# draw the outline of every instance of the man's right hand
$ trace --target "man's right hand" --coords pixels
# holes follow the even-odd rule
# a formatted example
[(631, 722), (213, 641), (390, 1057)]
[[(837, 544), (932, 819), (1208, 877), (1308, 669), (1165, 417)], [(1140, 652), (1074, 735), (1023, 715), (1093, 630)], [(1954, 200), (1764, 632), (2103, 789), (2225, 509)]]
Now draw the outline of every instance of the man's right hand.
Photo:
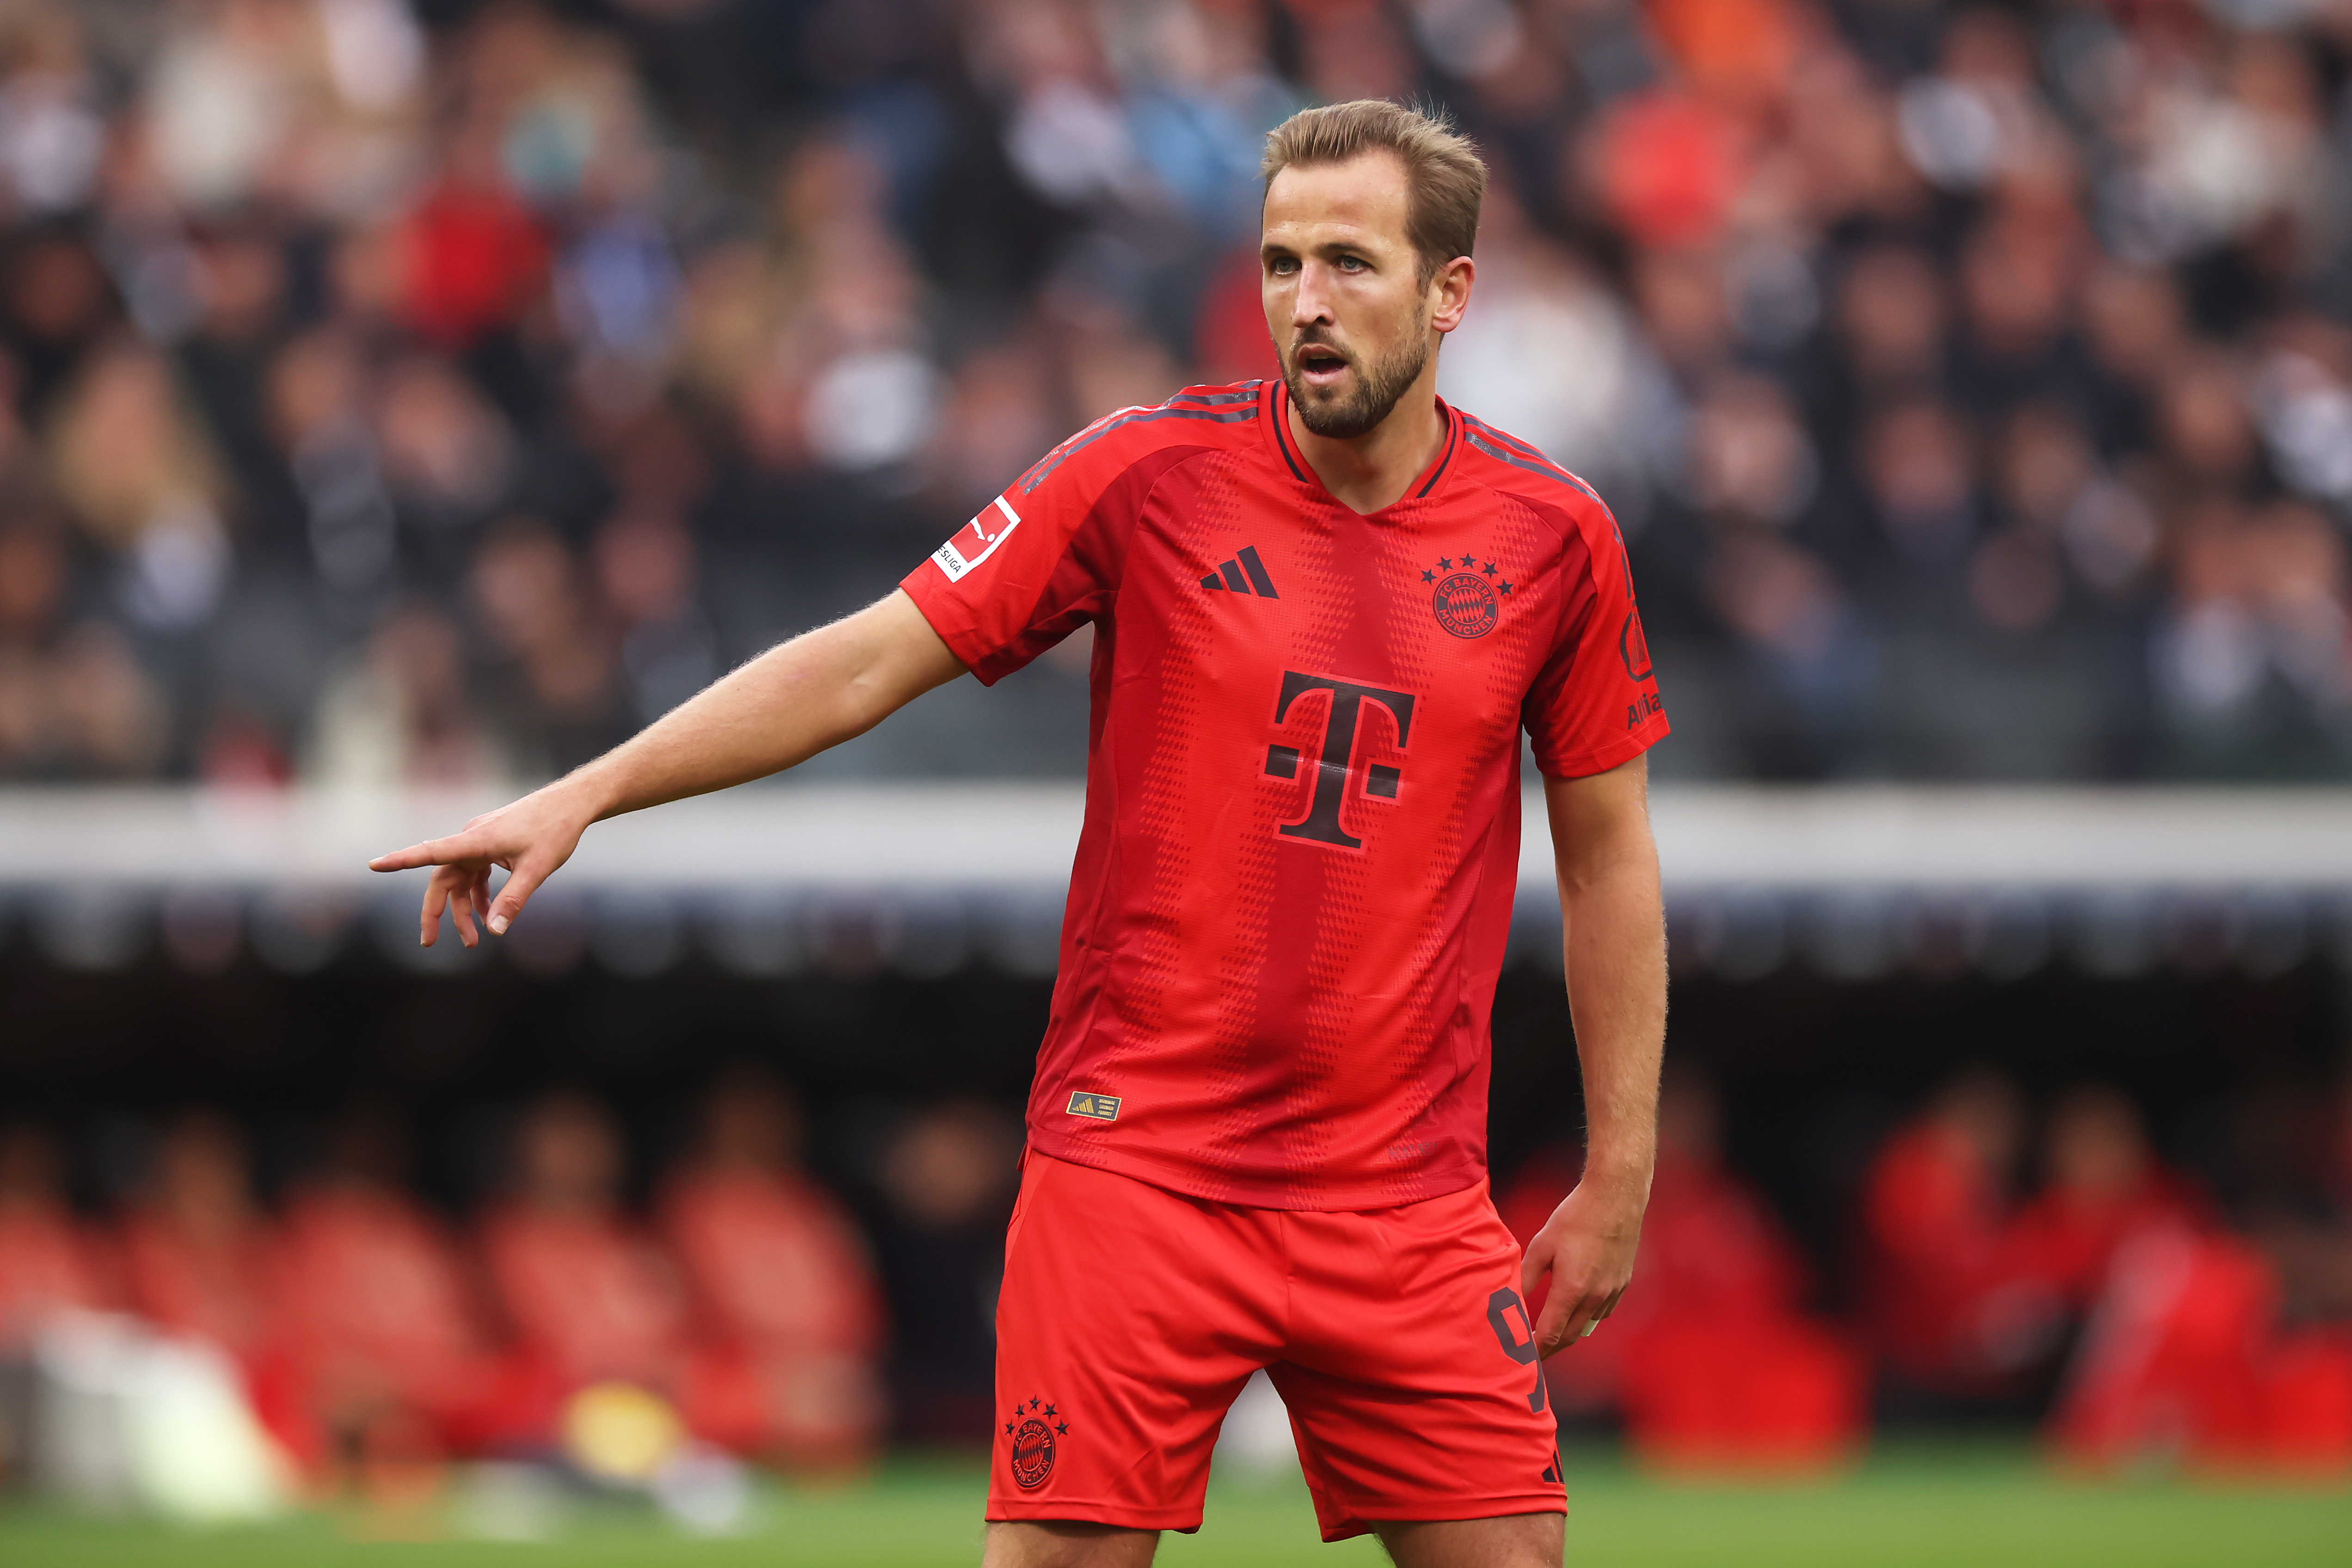
[[(498, 810), (471, 819), (458, 834), (416, 845), (371, 859), (369, 868), (382, 873), (434, 866), (421, 910), (420, 943), (434, 946), (445, 904), (451, 910), (461, 942), (470, 949), (481, 940), (477, 922), (501, 935), (538, 887), (571, 857), (583, 834), (599, 814), (580, 800), (582, 792), (574, 779), (555, 782)], [(512, 873), (494, 900), (489, 896), (488, 880), (493, 866)]]
[[(501, 935), (539, 886), (569, 859), (587, 826), (604, 818), (772, 775), (866, 731), (914, 698), (966, 672), (902, 587), (860, 612), (777, 647), (709, 686), (604, 756), (498, 811), (473, 819), (460, 833), (376, 858), (369, 865), (377, 872), (436, 867), (422, 906), (420, 942), (434, 945), (443, 908), (450, 907), (464, 944), (478, 944), (478, 923)], [(513, 873), (493, 900), (488, 889), (493, 866)]]

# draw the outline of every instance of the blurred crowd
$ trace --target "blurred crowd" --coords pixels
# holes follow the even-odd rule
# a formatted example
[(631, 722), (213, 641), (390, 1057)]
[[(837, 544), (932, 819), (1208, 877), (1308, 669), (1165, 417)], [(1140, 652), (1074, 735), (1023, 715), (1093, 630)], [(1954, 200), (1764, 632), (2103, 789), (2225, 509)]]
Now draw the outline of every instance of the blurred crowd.
[[(2161, 1160), (2138, 1105), (2111, 1085), (2082, 1083), (2032, 1108), (2011, 1079), (1983, 1067), (1952, 1077), (1880, 1143), (1851, 1199), (1839, 1258), (1809, 1258), (1761, 1194), (1725, 1156), (1717, 1092), (1701, 1071), (1672, 1064), (1661, 1102), (1660, 1156), (1633, 1287), (1602, 1331), (1548, 1364), (1562, 1415), (1614, 1415), (1638, 1453), (1663, 1466), (1819, 1467), (1849, 1458), (1876, 1420), (1914, 1425), (2035, 1422), (2055, 1456), (2089, 1468), (2153, 1461), (2336, 1475), (2352, 1465), (2352, 1092), (2329, 1101), (2275, 1090), (2244, 1097), (2215, 1172), (2191, 1174)], [(1498, 1199), (1504, 1216), (1524, 1241), (1538, 1229), (1581, 1168), (1579, 1150), (1566, 1146), (1534, 1156)]]
[(665, 1441), (805, 1474), (856, 1472), (889, 1433), (920, 1441), (984, 1432), (992, 1402), (990, 1328), (1000, 1234), (1010, 1207), (1017, 1136), (1001, 1112), (955, 1102), (904, 1117), (877, 1140), (869, 1210), (860, 1216), (806, 1171), (799, 1103), (778, 1081), (745, 1067), (714, 1083), (677, 1153), (647, 1190), (630, 1184), (626, 1141), (609, 1110), (581, 1093), (551, 1092), (510, 1118), (486, 1185), (462, 1227), (419, 1197), (402, 1120), (373, 1105), (315, 1130), (307, 1154), (267, 1198), (247, 1133), (215, 1112), (191, 1110), (132, 1141), (110, 1201), (77, 1205), (68, 1152), (43, 1129), (24, 1123), (0, 1132), (0, 1473), (54, 1486), (73, 1446), (43, 1384), (72, 1385), (93, 1325), (134, 1319), (171, 1340), (226, 1353), (253, 1412), (296, 1473), (322, 1487), (396, 1488), (457, 1458), (504, 1456), (598, 1475), (613, 1427), (666, 1434)]
[[(130, 1324), (219, 1359), (291, 1472), (314, 1490), (392, 1495), (433, 1485), (452, 1461), (492, 1459), (602, 1480), (646, 1479), (664, 1453), (837, 1477), (866, 1467), (886, 1442), (974, 1445), (992, 1430), (993, 1310), (1021, 1146), (1013, 1117), (984, 1100), (836, 1110), (814, 1149), (792, 1090), (760, 1068), (724, 1070), (667, 1138), (576, 1091), (553, 1091), (495, 1118), (469, 1191), (430, 1198), (408, 1150), (416, 1124), (365, 1103), (257, 1159), (253, 1129), (198, 1110), (127, 1134), (121, 1125), (65, 1144), (30, 1123), (0, 1130), (0, 1481), (55, 1485), (75, 1449), (57, 1394), (78, 1386), (96, 1326)], [(1633, 1287), (1601, 1331), (1548, 1363), (1551, 1401), (1570, 1432), (1622, 1431), (1638, 1458), (1659, 1466), (1805, 1470), (1845, 1462), (1883, 1426), (2035, 1426), (2056, 1456), (2091, 1468), (2152, 1461), (2336, 1475), (2352, 1471), (2352, 1099), (2258, 1089), (2235, 1099), (2223, 1150), (2191, 1169), (2168, 1163), (2130, 1097), (2090, 1082), (2030, 1102), (2009, 1078), (1979, 1067), (1940, 1084), (1876, 1142), (1832, 1246), (1801, 1247), (1757, 1183), (1727, 1155), (1717, 1092), (1704, 1069), (1676, 1062), (1662, 1101), (1661, 1154)], [(1524, 1241), (1578, 1179), (1580, 1150), (1564, 1144), (1525, 1159), (1497, 1186), (1503, 1218)]]
[[(2352, 21), (2318, 0), (8, 0), (0, 5), (0, 779), (458, 784), (541, 777), (597, 751), (760, 647), (883, 591), (977, 504), (1071, 429), (1110, 409), (1270, 370), (1253, 261), (1259, 137), (1296, 107), (1362, 95), (1420, 96), (1454, 113), (1493, 163), (1475, 305), (1440, 358), (1443, 392), (1591, 478), (1622, 521), (1677, 733), (1669, 770), (1712, 776), (2303, 777), (2339, 774), (2352, 746), (2344, 526), (2352, 500)], [(961, 740), (968, 770), (1074, 773), (1079, 757), (1026, 755), (1015, 723)], [(1080, 702), (1069, 680), (999, 693), (1002, 704)]]

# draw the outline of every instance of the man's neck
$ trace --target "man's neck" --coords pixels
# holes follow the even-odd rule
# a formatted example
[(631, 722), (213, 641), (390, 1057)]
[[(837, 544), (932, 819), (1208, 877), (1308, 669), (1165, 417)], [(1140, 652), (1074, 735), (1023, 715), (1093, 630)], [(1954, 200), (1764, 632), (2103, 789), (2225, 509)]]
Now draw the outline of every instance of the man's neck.
[(1352, 438), (1323, 437), (1306, 428), (1294, 399), (1286, 399), (1287, 426), (1297, 447), (1332, 497), (1359, 514), (1370, 514), (1394, 503), (1436, 457), (1445, 438), (1445, 426), (1437, 415), (1434, 387), (1434, 358), (1377, 426)]

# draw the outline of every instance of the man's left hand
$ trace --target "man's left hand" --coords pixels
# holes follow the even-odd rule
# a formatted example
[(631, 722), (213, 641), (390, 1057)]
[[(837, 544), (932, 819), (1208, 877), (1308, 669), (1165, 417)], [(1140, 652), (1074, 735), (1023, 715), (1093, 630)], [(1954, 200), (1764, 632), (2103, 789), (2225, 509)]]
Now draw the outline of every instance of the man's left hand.
[(1522, 1275), (1522, 1299), (1532, 1300), (1538, 1281), (1550, 1275), (1550, 1289), (1532, 1331), (1541, 1354), (1548, 1357), (1587, 1332), (1612, 1311), (1632, 1277), (1647, 1195), (1647, 1180), (1610, 1181), (1588, 1176), (1565, 1198), (1526, 1249)]

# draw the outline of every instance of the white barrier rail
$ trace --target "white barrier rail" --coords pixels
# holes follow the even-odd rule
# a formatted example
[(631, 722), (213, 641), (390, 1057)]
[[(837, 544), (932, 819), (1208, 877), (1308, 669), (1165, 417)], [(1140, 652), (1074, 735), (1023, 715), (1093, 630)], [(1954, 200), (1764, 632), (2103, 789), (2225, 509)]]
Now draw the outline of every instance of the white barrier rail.
[[(2026, 888), (2069, 891), (2147, 888), (2352, 889), (2352, 789), (2139, 790), (1860, 787), (1790, 788), (1667, 785), (1654, 791), (1654, 816), (1667, 881), (1673, 889)], [(593, 828), (562, 877), (580, 888), (1028, 889), (1065, 880), (1080, 824), (1081, 792), (1076, 784), (881, 784), (744, 788), (618, 819)], [(158, 789), (0, 789), (0, 886), (381, 888), (363, 864), (372, 854), (455, 829), (495, 799), (454, 794), (277, 794)], [(1521, 889), (1548, 892), (1552, 879), (1539, 795), (1528, 797)]]
[[(2281, 971), (2320, 951), (2352, 962), (2352, 789), (2157, 790), (1668, 786), (1655, 790), (1654, 809), (1681, 967), (1743, 979), (1797, 958), (1839, 978), (1867, 978), (1900, 966), (2014, 976), (2061, 956), (2099, 973), (2129, 974), (2167, 961)], [(940, 974), (976, 956), (1028, 974), (1052, 972), (1055, 930), (1083, 805), (1076, 784), (877, 784), (745, 788), (599, 825), (500, 951), (520, 967), (554, 974), (588, 956), (622, 973), (655, 973), (695, 946), (736, 971), (768, 975), (830, 963)], [(415, 948), (414, 904), (422, 872), (379, 878), (364, 869), (369, 855), (453, 830), (495, 799), (440, 794), (330, 795), (88, 788), (0, 790), (0, 912), (15, 912), (50, 959), (75, 968), (116, 968), (145, 952), (156, 930), (180, 962), (202, 969), (249, 947), (276, 968), (300, 971), (334, 960), (363, 928), (383, 957), (435, 973), (488, 962), (447, 942), (427, 955)], [(1522, 961), (1557, 963), (1557, 912), (1540, 795), (1527, 800), (1514, 954)]]

